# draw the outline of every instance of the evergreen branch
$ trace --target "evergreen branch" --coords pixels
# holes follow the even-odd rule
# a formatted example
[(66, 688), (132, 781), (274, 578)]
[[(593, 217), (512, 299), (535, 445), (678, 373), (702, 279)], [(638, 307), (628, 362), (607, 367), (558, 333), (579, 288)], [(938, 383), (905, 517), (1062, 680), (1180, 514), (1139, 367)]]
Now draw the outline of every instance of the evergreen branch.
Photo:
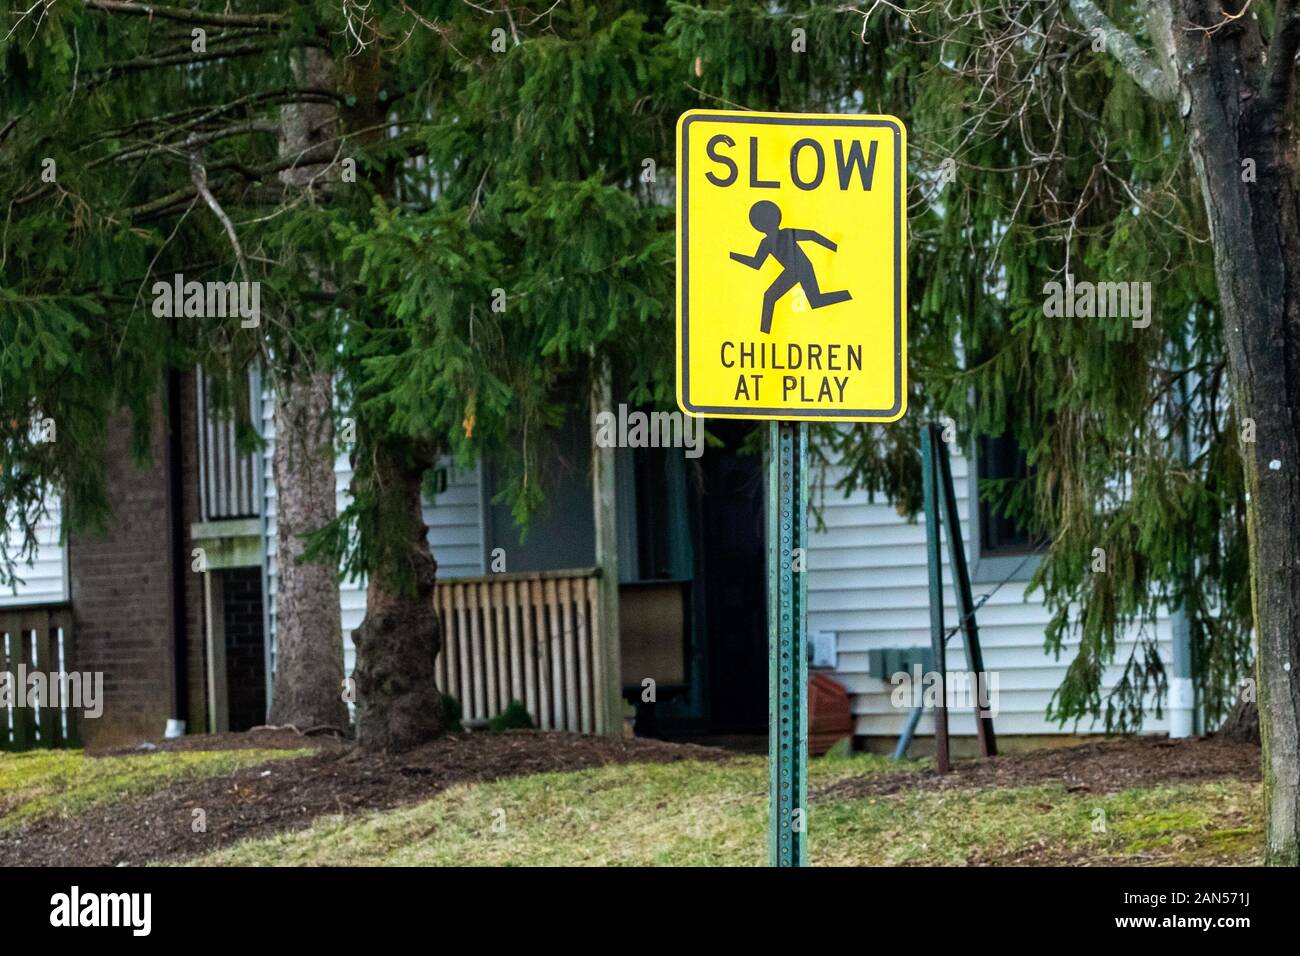
[(172, 20), (183, 23), (210, 26), (232, 26), (274, 30), (287, 28), (288, 22), (281, 14), (238, 14), (207, 12), (172, 6), (135, 2), (131, 0), (81, 0), (86, 8), (102, 12)]
[(126, 125), (110, 129), (84, 144), (90, 146), (107, 139), (114, 139), (135, 134), (151, 126), (165, 127), (167, 132), (176, 133), (199, 125), (224, 114), (252, 105), (282, 105), (292, 103), (310, 103), (333, 102), (344, 105), (345, 98), (333, 90), (321, 88), (285, 88), (248, 94), (226, 103), (189, 108), (136, 121)]
[[(1069, 7), (1084, 28), (1091, 34), (1100, 34), (1107, 50), (1112, 54), (1123, 69), (1140, 87), (1156, 100), (1163, 102), (1173, 101), (1177, 92), (1177, 83), (1175, 77), (1138, 45), (1132, 37), (1116, 26), (1097, 5), (1094, 0), (1068, 0)], [(1163, 3), (1167, 0), (1154, 0), (1158, 3)]]

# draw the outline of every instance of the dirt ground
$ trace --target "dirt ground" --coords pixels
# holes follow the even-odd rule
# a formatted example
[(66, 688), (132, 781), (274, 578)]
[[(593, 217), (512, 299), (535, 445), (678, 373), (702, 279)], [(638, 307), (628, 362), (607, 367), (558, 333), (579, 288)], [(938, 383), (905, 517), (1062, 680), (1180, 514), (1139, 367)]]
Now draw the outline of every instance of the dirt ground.
[[(516, 731), (503, 734), (454, 734), (402, 755), (363, 754), (349, 742), (326, 737), (303, 737), (291, 731), (260, 730), (247, 733), (189, 737), (155, 743), (159, 750), (274, 749), (317, 748), (311, 755), (243, 770), (229, 775), (176, 783), (162, 791), (91, 810), (70, 820), (42, 820), (14, 832), (0, 833), (0, 865), (126, 865), (187, 859), (243, 839), (303, 828), (322, 815), (362, 813), (422, 801), (455, 784), (621, 763), (732, 759), (732, 754), (713, 748), (640, 739), (626, 740), (552, 732)], [(1139, 786), (1229, 778), (1259, 780), (1259, 747), (1210, 739), (1181, 741), (1149, 738), (1112, 741), (957, 763), (949, 776), (922, 769), (865, 775), (813, 790), (813, 801), (888, 794), (907, 789), (998, 788), (1059, 781), (1070, 791), (1105, 793)], [(190, 826), (194, 807), (207, 812), (207, 833), (194, 833)]]
[(952, 773), (942, 776), (928, 769), (893, 774), (867, 776), (841, 781), (811, 793), (812, 799), (842, 799), (894, 793), (906, 789), (942, 790), (1011, 787), (1060, 782), (1068, 791), (1104, 794), (1137, 787), (1205, 781), (1227, 778), (1249, 781), (1261, 780), (1260, 749), (1256, 745), (1210, 738), (1173, 740), (1147, 737), (1121, 739), (1062, 748), (1052, 748), (986, 759), (971, 759), (954, 762)]
[[(710, 748), (639, 739), (628, 740), (555, 732), (515, 731), (498, 734), (453, 734), (401, 755), (364, 754), (349, 743), (326, 737), (303, 737), (291, 731), (257, 731), (188, 737), (154, 743), (158, 750), (273, 749), (319, 748), (312, 755), (250, 768), (229, 775), (182, 782), (150, 795), (90, 810), (70, 820), (43, 820), (14, 832), (0, 833), (0, 867), (24, 865), (112, 866), (191, 858), (243, 839), (303, 828), (319, 816), (380, 810), (426, 800), (452, 785), (555, 771), (576, 770), (610, 764), (728, 759), (725, 752)], [(206, 810), (207, 832), (192, 832), (192, 809)], [(139, 754), (138, 748), (107, 751), (104, 755)]]

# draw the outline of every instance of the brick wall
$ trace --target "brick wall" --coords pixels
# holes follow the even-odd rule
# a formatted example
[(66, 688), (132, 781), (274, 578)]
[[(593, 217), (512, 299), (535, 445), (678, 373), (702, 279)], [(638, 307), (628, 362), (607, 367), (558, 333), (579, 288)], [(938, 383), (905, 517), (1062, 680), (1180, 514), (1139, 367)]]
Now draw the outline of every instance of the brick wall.
[(223, 570), (224, 625), (226, 648), (227, 685), (230, 731), (242, 731), (266, 723), (266, 695), (263, 629), (261, 569), (256, 567)]
[[(150, 462), (141, 465), (132, 460), (130, 417), (121, 413), (109, 423), (106, 452), (107, 488), (112, 515), (104, 534), (72, 534), (68, 544), (71, 595), (76, 639), (76, 669), (104, 672), (105, 702), (102, 718), (80, 721), (81, 736), (89, 748), (112, 746), (162, 736), (171, 708), (172, 668), (172, 554), (170, 546), (167, 420), (158, 401), (150, 441)], [(203, 630), (202, 577), (187, 566), (185, 590), (188, 622), (189, 732), (203, 732), (206, 721)], [(186, 528), (198, 518), (194, 383), (192, 374), (182, 378), (184, 496), (181, 505)]]

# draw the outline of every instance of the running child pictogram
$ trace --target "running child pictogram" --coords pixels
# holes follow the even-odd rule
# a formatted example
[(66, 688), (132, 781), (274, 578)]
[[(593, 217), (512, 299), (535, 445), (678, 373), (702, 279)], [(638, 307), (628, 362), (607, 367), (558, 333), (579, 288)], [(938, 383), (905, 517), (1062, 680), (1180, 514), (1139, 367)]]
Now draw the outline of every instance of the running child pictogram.
[(764, 294), (760, 329), (763, 334), (770, 334), (775, 303), (796, 285), (801, 286), (810, 307), (815, 309), (850, 300), (852, 295), (846, 290), (830, 292), (820, 291), (812, 262), (797, 244), (802, 241), (814, 241), (835, 253), (838, 245), (812, 229), (780, 228), (782, 212), (774, 202), (762, 200), (753, 204), (748, 215), (753, 227), (765, 235), (753, 256), (731, 251), (730, 258), (757, 271), (770, 255), (774, 257), (784, 268)]

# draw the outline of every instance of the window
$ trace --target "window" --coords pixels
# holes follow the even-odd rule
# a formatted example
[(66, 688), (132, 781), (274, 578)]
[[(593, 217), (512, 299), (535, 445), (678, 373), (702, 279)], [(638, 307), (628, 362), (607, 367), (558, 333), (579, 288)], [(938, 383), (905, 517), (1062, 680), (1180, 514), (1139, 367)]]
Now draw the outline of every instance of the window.
[(974, 532), (976, 545), (971, 571), (973, 581), (981, 583), (1009, 580), (1028, 580), (1038, 562), (1037, 553), (1043, 545), (1018, 519), (1002, 514), (993, 501), (987, 501), (980, 493), (981, 484), (990, 480), (1026, 483), (1032, 476), (1024, 453), (1009, 430), (1000, 436), (982, 436), (977, 440), (974, 466), (970, 470), (970, 502), (979, 502), (975, 512)]

